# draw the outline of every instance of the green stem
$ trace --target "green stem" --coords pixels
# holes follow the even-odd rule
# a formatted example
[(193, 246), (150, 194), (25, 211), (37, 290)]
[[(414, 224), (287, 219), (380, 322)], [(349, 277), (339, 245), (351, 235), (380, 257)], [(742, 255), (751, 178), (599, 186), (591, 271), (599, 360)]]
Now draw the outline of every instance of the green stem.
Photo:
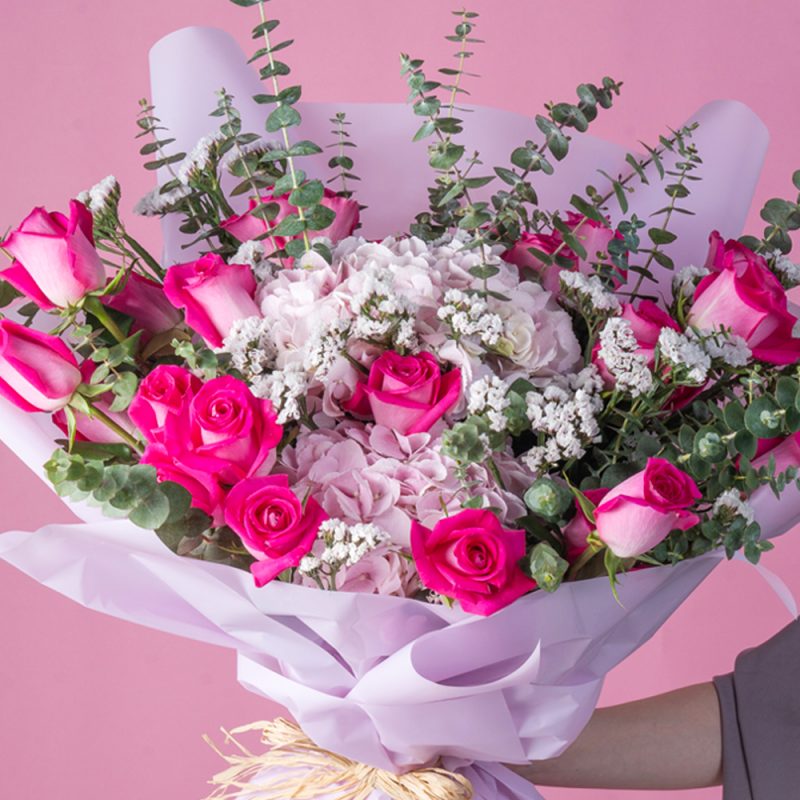
[(91, 416), (102, 422), (107, 427), (118, 436), (136, 452), (142, 454), (143, 450), (141, 443), (133, 437), (130, 433), (117, 423), (109, 416), (94, 405), (89, 402), (91, 410)]
[(158, 261), (135, 239), (123, 228), (121, 228), (122, 238), (131, 248), (151, 269), (159, 281), (163, 280), (165, 273)]
[(96, 318), (116, 340), (119, 343), (124, 342), (127, 337), (110, 315), (100, 300), (95, 297), (87, 297), (84, 303), (84, 308)]

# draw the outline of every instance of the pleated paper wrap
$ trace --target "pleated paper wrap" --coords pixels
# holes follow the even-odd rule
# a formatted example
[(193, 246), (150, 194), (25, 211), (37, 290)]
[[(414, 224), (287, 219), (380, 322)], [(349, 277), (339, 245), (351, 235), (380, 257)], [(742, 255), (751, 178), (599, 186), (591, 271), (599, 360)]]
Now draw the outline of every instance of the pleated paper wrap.
[[(519, 763), (557, 755), (576, 737), (593, 711), (605, 674), (646, 641), (719, 562), (721, 554), (712, 554), (671, 567), (651, 568), (623, 576), (617, 604), (604, 577), (565, 585), (552, 595), (537, 591), (488, 618), (402, 598), (326, 592), (276, 582), (258, 590), (246, 572), (174, 556), (153, 536), (123, 520), (105, 520), (95, 508), (74, 506), (86, 524), (48, 526), (33, 534), (13, 532), (0, 535), (0, 557), (44, 584), (90, 608), (168, 632), (238, 650), (238, 680), (250, 690), (287, 706), (307, 736), (322, 748), (367, 765), (397, 773), (436, 762), (470, 780), (476, 800), (517, 800), (540, 797), (536, 790), (497, 762)], [(761, 121), (741, 103), (724, 101), (706, 105), (693, 117), (702, 124), (694, 137), (705, 164), (690, 200), (698, 215), (675, 220), (679, 236), (670, 253), (678, 264), (703, 264), (710, 230), (734, 237), (742, 229), (769, 138)], [(416, 120), (408, 107), (344, 104), (304, 104), (304, 137), (324, 141), (332, 112), (346, 110), (359, 145), (360, 201), (367, 204), (363, 234), (378, 238), (405, 229), (414, 212), (424, 207), (428, 174), (423, 146), (410, 143)], [(208, 114), (222, 85), (235, 96), (246, 130), (263, 130), (263, 111), (247, 99), (260, 89), (234, 40), (217, 30), (190, 27), (166, 37), (151, 51), (153, 97), (158, 113), (184, 151), (213, 129)], [(570, 194), (588, 184), (603, 185), (595, 169), (625, 173), (623, 148), (585, 136), (576, 136), (570, 157), (536, 187), (545, 207), (566, 207)], [(479, 149), (484, 163), (505, 164), (512, 149), (535, 132), (531, 119), (516, 114), (479, 108), (469, 118), (465, 133), (467, 147)], [(0, 430), (5, 441), (37, 474), (53, 449), (54, 430), (44, 418), (25, 414), (0, 403)], [(755, 499), (759, 521), (771, 537), (783, 533), (800, 519), (800, 497), (792, 489), (780, 503), (762, 489)], [(631, 210), (644, 219), (663, 202), (662, 186), (655, 180), (631, 196)], [(168, 223), (164, 231), (166, 264), (187, 259), (176, 229)], [(375, 789), (370, 800), (385, 800), (390, 796)]]

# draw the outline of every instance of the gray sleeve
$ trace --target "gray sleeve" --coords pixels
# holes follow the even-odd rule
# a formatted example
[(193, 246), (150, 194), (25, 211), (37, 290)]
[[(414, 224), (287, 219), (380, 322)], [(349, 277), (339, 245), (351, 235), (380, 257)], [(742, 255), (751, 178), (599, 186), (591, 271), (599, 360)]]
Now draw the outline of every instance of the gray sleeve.
[(723, 800), (783, 800), (800, 790), (800, 620), (796, 620), (761, 646), (744, 652), (738, 656), (733, 674), (715, 677), (714, 682), (720, 702), (723, 750)]

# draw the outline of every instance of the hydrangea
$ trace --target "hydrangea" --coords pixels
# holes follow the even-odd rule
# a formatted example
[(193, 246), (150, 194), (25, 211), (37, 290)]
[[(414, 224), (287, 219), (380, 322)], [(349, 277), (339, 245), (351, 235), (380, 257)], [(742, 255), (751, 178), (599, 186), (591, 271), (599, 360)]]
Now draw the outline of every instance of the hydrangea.
[(623, 318), (615, 317), (606, 322), (599, 335), (600, 347), (598, 354), (615, 380), (617, 389), (630, 393), (634, 398), (649, 393), (653, 386), (653, 375), (648, 367), (645, 356), (638, 352), (639, 345), (629, 322)]

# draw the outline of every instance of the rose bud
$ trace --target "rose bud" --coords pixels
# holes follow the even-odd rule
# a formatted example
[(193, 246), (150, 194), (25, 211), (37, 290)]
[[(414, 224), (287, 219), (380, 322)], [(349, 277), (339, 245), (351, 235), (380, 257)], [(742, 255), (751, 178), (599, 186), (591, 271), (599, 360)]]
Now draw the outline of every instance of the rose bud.
[(164, 292), (174, 306), (185, 310), (186, 323), (213, 347), (221, 347), (234, 322), (249, 317), (262, 315), (254, 300), (256, 282), (250, 266), (227, 264), (217, 254), (207, 254), (195, 262), (169, 267), (164, 284)]
[(694, 481), (685, 473), (664, 459), (650, 458), (645, 469), (622, 482), (608, 492), (594, 510), (597, 535), (616, 556), (623, 558), (634, 557), (647, 552), (660, 543), (673, 530), (687, 530), (700, 522), (698, 516), (688, 510), (702, 495)]
[(159, 283), (136, 273), (130, 273), (122, 289), (118, 293), (102, 298), (105, 305), (134, 319), (131, 332), (142, 330), (146, 340), (157, 334), (171, 330), (180, 324), (182, 318), (180, 313), (165, 295), (164, 289)]
[(239, 535), (244, 546), (257, 560), (251, 567), (257, 586), (264, 586), (286, 569), (297, 566), (303, 557), (311, 551), (321, 524), (328, 518), (314, 498), (308, 498), (304, 505), (290, 487), (287, 475), (272, 475), (244, 480), (236, 484), (228, 495), (225, 504), (225, 521), (232, 530)]
[(53, 412), (67, 405), (81, 381), (81, 375), (75, 356), (61, 339), (26, 327), (7, 319), (1, 319), (0, 324), (0, 394), (22, 410), (32, 412), (40, 411)]
[(403, 435), (426, 432), (457, 402), (461, 392), (461, 371), (456, 368), (443, 375), (439, 364), (432, 354), (424, 352), (416, 355), (402, 356), (393, 351), (386, 351), (372, 363), (367, 382), (358, 385), (350, 401), (346, 403), (347, 410), (362, 416), (371, 415), (377, 423), (390, 428)]
[(742, 338), (747, 344), (756, 359), (779, 365), (793, 364), (800, 360), (800, 339), (794, 337), (793, 330), (798, 320), (789, 310), (786, 291), (761, 258), (748, 251), (752, 257), (748, 259), (740, 244), (737, 249), (730, 248), (721, 258), (722, 266), (701, 280), (695, 290), (692, 306), (688, 319), (688, 324), (702, 331), (714, 331), (723, 328)]
[(521, 530), (505, 529), (492, 511), (484, 509), (466, 509), (454, 515), (441, 519), (431, 530), (414, 521), (411, 530), (411, 547), (420, 578), (426, 587), (445, 596), (458, 600), (465, 611), (487, 616), (508, 605), (536, 587), (536, 583), (524, 573), (519, 564), (526, 551), (525, 532)]
[(57, 212), (51, 213), (40, 207), (35, 208), (16, 229), (0, 244), (16, 259), (11, 266), (0, 272), (0, 277), (46, 310), (74, 305), (88, 293), (101, 288), (105, 282), (105, 270), (94, 245), (92, 216), (83, 204), (73, 200), (70, 204), (70, 217)]
[(223, 483), (232, 484), (249, 477), (266, 474), (275, 462), (275, 450), (282, 437), (283, 429), (276, 421), (276, 414), (269, 400), (256, 398), (246, 383), (231, 376), (222, 376), (206, 382), (195, 394), (184, 413), (167, 416), (161, 440), (169, 451), (190, 469), (217, 476)]

